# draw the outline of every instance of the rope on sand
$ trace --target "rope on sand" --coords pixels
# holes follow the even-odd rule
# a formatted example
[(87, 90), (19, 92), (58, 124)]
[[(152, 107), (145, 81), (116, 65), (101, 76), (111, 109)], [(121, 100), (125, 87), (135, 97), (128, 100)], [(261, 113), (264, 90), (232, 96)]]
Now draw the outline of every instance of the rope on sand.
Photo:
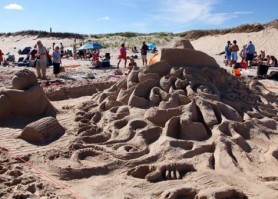
[(28, 166), (30, 168), (35, 170), (40, 174), (47, 178), (47, 180), (53, 184), (56, 184), (58, 188), (60, 188), (67, 192), (68, 193), (72, 196), (77, 199), (82, 199), (84, 198), (80, 196), (76, 193), (72, 191), (60, 182), (56, 180), (40, 170), (30, 163), (29, 163), (23, 159), (23, 158), (19, 156), (14, 154), (11, 150), (6, 147), (1, 143), (0, 144), (0, 149), (2, 149), (12, 158), (20, 162), (20, 163), (24, 163), (24, 165)]

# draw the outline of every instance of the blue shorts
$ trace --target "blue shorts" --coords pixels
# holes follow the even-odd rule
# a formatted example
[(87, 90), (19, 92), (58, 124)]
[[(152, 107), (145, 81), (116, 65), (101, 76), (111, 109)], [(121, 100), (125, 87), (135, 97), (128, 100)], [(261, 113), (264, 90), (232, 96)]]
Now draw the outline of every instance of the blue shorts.
[(231, 55), (231, 60), (233, 61), (237, 61), (238, 57), (237, 56), (237, 52), (232, 52)]
[(226, 54), (226, 60), (231, 60), (231, 54)]

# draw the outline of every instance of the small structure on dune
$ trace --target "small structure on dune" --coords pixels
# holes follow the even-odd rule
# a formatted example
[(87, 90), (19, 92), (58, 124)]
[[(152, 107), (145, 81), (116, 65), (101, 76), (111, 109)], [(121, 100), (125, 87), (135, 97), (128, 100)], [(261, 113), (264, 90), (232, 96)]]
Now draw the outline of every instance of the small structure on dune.
[(174, 45), (174, 48), (185, 48), (194, 49), (194, 48), (190, 42), (191, 41), (184, 39), (180, 39), (182, 40), (178, 40)]

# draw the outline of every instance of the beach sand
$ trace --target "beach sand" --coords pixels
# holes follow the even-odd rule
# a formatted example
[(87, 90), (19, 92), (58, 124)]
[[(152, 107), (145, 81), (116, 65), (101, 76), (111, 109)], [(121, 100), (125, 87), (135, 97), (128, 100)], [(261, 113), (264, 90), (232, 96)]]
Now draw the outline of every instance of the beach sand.
[[(204, 37), (191, 41), (194, 48), (205, 53), (214, 58), (215, 62), (198, 51), (197, 58), (190, 50), (186, 56), (194, 59), (196, 63), (206, 61), (207, 65), (198, 69), (190, 67), (170, 69), (167, 65), (160, 63), (159, 67), (143, 68), (140, 59), (136, 60), (140, 69), (126, 76), (122, 63), (120, 69), (124, 75), (115, 75), (118, 52), (118, 48), (110, 48), (101, 51), (110, 52), (112, 67), (102, 70), (91, 69), (90, 61), (63, 59), (63, 66), (81, 65), (75, 68), (68, 68), (61, 78), (65, 84), (43, 88), (46, 94), (62, 87), (77, 87), (86, 84), (100, 82), (97, 91), (81, 91), (75, 96), (67, 95), (66, 99), (60, 101), (56, 94), (50, 102), (58, 111), (56, 119), (65, 129), (65, 133), (56, 140), (44, 145), (37, 145), (18, 138), (24, 128), (31, 122), (27, 118), (10, 121), (1, 127), (0, 150), (1, 163), (0, 168), (0, 198), (144, 198), (264, 198), (277, 198), (278, 162), (278, 105), (278, 82), (271, 80), (260, 80), (254, 83), (249, 77), (240, 81), (231, 75), (231, 68), (224, 66), (223, 62), (224, 56), (216, 55), (222, 52), (227, 41), (236, 39), (240, 46), (252, 40), (258, 50), (266, 50), (266, 54), (277, 55), (278, 30), (268, 29), (255, 33), (246, 33)], [(14, 47), (21, 48), (34, 44), (37, 39), (33, 37), (18, 37), (1, 38), (3, 45), (2, 50), (16, 53)], [(11, 77), (21, 68), (1, 67), (1, 86), (11, 86)], [(50, 47), (53, 41), (69, 47), (73, 40), (59, 40), (52, 38), (40, 38), (44, 45)], [(174, 38), (157, 49), (172, 48), (179, 38)], [(54, 79), (51, 68), (47, 72), (49, 79)], [(255, 75), (256, 67), (248, 70), (249, 75)], [(88, 73), (96, 75), (94, 80), (86, 78)], [(67, 80), (66, 76), (73, 76), (76, 80)], [(106, 91), (114, 82), (118, 83)], [(163, 89), (152, 89), (158, 85)], [(42, 86), (46, 81), (38, 81)], [(214, 67), (216, 62), (220, 67)], [(184, 81), (176, 80), (182, 77)], [(111, 80), (111, 85), (106, 83)]]

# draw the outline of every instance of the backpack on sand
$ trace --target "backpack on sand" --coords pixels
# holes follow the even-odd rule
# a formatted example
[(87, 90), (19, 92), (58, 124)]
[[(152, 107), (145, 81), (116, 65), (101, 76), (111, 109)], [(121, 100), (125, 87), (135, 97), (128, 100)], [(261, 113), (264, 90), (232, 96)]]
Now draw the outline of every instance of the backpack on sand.
[(278, 71), (271, 71), (269, 75), (268, 74), (268, 79), (277, 80), (278, 82)]

